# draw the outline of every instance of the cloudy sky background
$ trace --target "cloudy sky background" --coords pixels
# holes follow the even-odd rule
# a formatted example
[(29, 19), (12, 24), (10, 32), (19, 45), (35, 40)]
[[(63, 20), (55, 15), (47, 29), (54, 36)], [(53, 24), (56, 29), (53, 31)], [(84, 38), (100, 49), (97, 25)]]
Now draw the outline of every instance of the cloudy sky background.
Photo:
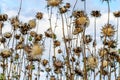
[[(49, 25), (48, 20), (47, 11), (46, 4), (46, 0), (23, 0), (22, 9), (21, 8), (20, 19), (24, 22), (26, 22), (31, 19), (35, 18), (36, 12), (40, 12), (39, 11), (44, 13), (44, 15), (43, 20), (41, 20), (39, 25), (41, 26), (42, 24), (42, 27), (39, 27), (43, 33)], [(101, 17), (97, 19), (97, 24), (98, 32), (100, 32), (101, 26), (102, 26), (107, 23), (107, 3), (105, 2), (103, 2), (103, 4), (101, 0), (87, 0), (87, 13), (90, 14), (92, 10), (100, 10), (102, 15)], [(21, 0), (1, 0), (0, 6), (0, 10), (1, 14), (3, 13), (7, 13), (9, 16), (9, 18), (14, 16), (17, 15), (19, 9), (20, 1)], [(110, 21), (112, 24), (116, 26), (115, 20), (116, 20), (112, 13), (115, 11), (116, 11), (120, 10), (120, 0), (112, 0), (110, 3), (111, 10)], [(84, 3), (79, 0), (78, 1), (78, 2), (75, 8), (75, 10), (83, 10), (83, 5)], [(93, 25), (94, 27), (93, 21), (94, 23), (94, 18), (89, 15), (90, 20), (91, 20), (89, 28), (87, 30), (91, 32), (89, 33), (93, 33), (89, 30), (93, 30)], [(64, 4), (66, 2), (70, 2), (73, 8), (73, 4), (75, 3), (75, 0), (64, 0)], [(53, 19), (52, 20), (54, 24), (56, 17), (56, 16), (57, 15), (52, 16), (55, 18)]]
[[(39, 33), (44, 33), (44, 30), (45, 32), (48, 27), (49, 29), (49, 23), (47, 14), (46, 1), (44, 0), (23, 0), (22, 9), (21, 8), (20, 18), (23, 22), (27, 22), (28, 20), (33, 19), (35, 18), (36, 12), (43, 12), (44, 14), (44, 16), (42, 20), (40, 21), (39, 26)], [(97, 39), (99, 44), (98, 45), (99, 48), (101, 46), (99, 40), (100, 42), (100, 30), (102, 27), (103, 26), (107, 23), (107, 3), (105, 2), (101, 3), (103, 2), (99, 0), (87, 0), (87, 13), (90, 14), (92, 10), (100, 10), (102, 15), (101, 17), (97, 19)], [(9, 18), (16, 16), (18, 12), (20, 3), (20, 0), (0, 0), (0, 12), (1, 14), (5, 13), (9, 15)], [(115, 22), (116, 20), (114, 16), (113, 17), (113, 12), (120, 10), (120, 0), (112, 0), (110, 3), (111, 10), (110, 17), (110, 23), (114, 25), (116, 28), (116, 22)], [(94, 18), (89, 15), (88, 15), (90, 19), (90, 25), (87, 29), (87, 33), (92, 34), (94, 33), (94, 23), (93, 25), (94, 21)], [(75, 8), (75, 10), (83, 10), (83, 2), (82, 2), (79, 0), (78, 1), (78, 2)], [(10, 27), (10, 25), (6, 22), (5, 26), (3, 30), (3, 32), (6, 32), (11, 30)], [(75, 0), (64, 0), (64, 4), (66, 2), (70, 2), (72, 7), (75, 2)], [(57, 33), (59, 37), (63, 34), (60, 34), (61, 32), (61, 27), (56, 28), (60, 31), (60, 32), (56, 32), (56, 35)], [(55, 23), (56, 15), (53, 15), (53, 17), (52, 22)], [(120, 36), (119, 39), (120, 41)], [(59, 21), (58, 23), (60, 23)]]

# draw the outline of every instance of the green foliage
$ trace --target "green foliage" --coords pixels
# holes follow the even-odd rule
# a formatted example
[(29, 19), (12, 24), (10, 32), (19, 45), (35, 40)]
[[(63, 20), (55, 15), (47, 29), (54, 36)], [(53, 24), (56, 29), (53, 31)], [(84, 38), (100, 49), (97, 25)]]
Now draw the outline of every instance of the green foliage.
[(1, 73), (0, 76), (0, 80), (5, 80), (5, 75)]
[(32, 69), (34, 70), (35, 69), (35, 65), (32, 65)]
[(120, 54), (120, 49), (118, 49), (118, 53)]
[(32, 36), (29, 36), (29, 41), (32, 41)]
[(52, 36), (53, 39), (56, 39), (57, 37), (54, 33)]

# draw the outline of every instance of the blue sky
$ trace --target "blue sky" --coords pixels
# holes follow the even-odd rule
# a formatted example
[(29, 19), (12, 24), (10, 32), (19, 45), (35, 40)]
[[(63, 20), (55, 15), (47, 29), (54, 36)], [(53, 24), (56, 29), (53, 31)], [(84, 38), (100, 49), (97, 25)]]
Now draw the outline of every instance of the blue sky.
[[(32, 16), (38, 11), (46, 11), (45, 8), (46, 4), (46, 0), (23, 0), (22, 11), (21, 9), (21, 14), (28, 16)], [(5, 13), (6, 10), (13, 10), (18, 11), (20, 0), (1, 0), (0, 6), (2, 10), (1, 14), (2, 13)], [(88, 12), (90, 12), (92, 10), (97, 9), (103, 11), (101, 12), (106, 12), (107, 8), (107, 6), (106, 2), (103, 2), (103, 3), (99, 0), (87, 0), (87, 8), (89, 8)], [(118, 10), (120, 9), (120, 5), (119, 7), (120, 3), (120, 0), (113, 0), (110, 2), (111, 6), (111, 11)], [(84, 2), (81, 2), (78, 0), (79, 2), (76, 7), (76, 9), (82, 9), (83, 3)], [(63, 1), (73, 3), (76, 1), (74, 0), (65, 0)], [(73, 5), (72, 3), (71, 5)]]
[[(21, 11), (21, 15), (19, 15), (25, 18), (27, 18), (34, 17), (36, 13), (36, 12), (40, 11), (46, 13), (47, 9), (46, 11), (46, 0), (23, 0), (22, 8)], [(19, 8), (20, 0), (1, 0), (0, 7), (0, 12), (2, 13), (6, 13), (11, 17), (17, 15), (18, 10)], [(87, 13), (90, 14), (92, 10), (100, 10), (103, 15), (105, 14), (103, 13), (107, 13), (107, 3), (105, 2), (103, 2), (103, 4), (101, 0), (87, 0), (87, 6), (88, 10), (87, 8)], [(120, 10), (120, 5), (119, 7), (120, 3), (120, 0), (113, 0), (110, 2), (111, 12), (113, 12), (119, 10)], [(78, 0), (77, 7), (76, 5), (75, 10), (83, 10), (83, 2), (82, 2)], [(73, 6), (73, 5), (75, 2), (75, 0), (64, 0), (64, 4), (66, 2), (70, 2), (72, 6)]]

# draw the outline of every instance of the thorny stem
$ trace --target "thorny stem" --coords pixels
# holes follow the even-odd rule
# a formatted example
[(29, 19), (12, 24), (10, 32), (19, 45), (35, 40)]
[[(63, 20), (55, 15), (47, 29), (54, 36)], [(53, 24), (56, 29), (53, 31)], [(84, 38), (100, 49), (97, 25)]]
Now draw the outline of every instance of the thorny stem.
[(111, 80), (111, 65), (110, 68), (110, 73), (109, 77), (110, 79), (108, 80)]
[(118, 34), (119, 31), (119, 18), (117, 18), (117, 35), (116, 39), (118, 43), (118, 39), (119, 33)]
[(114, 70), (115, 80), (116, 80), (116, 65), (114, 61), (114, 68), (115, 72)]
[[(51, 10), (50, 11), (51, 11), (49, 16), (49, 8), (50, 7), (47, 7), (47, 9), (49, 20), (48, 18), (50, 26), (50, 29), (52, 25), (51, 24), (52, 11), (52, 7)], [(50, 40), (49, 53), (49, 62), (50, 60), (51, 48), (51, 40)], [(50, 67), (50, 62), (49, 65)]]
[[(67, 29), (67, 34), (68, 38), (71, 37), (71, 32), (70, 31), (71, 27), (69, 27), (68, 22), (68, 20), (66, 14), (64, 14), (65, 18), (66, 25)], [(68, 45), (70, 52), (69, 53), (70, 55), (69, 56), (73, 57), (71, 53), (71, 48), (73, 47), (69, 44), (71, 43), (69, 40)], [(72, 61), (71, 71), (73, 71), (74, 67), (74, 62)], [(74, 75), (75, 77), (74, 73), (72, 76), (71, 74), (71, 79), (74, 80)], [(78, 43), (78, 38), (77, 41)], [(77, 35), (77, 37), (78, 37), (78, 36)], [(77, 43), (76, 44), (77, 46)], [(73, 53), (73, 55), (74, 55), (74, 54)]]
[(120, 75), (120, 62), (119, 65), (119, 70), (118, 74)]
[(94, 25), (94, 36), (95, 46), (94, 51), (96, 56), (96, 18), (95, 16)]
[(84, 11), (86, 14), (86, 0), (84, 0)]
[[(10, 69), (8, 73), (8, 80), (9, 80), (9, 79), (11, 72), (13, 60), (13, 56), (11, 56), (10, 61), (11, 59), (10, 64)], [(13, 37), (12, 46), (12, 49), (14, 49), (14, 39), (16, 38)], [(13, 36), (16, 34), (15, 33), (15, 29), (13, 32)]]
[(38, 61), (38, 80), (40, 80), (40, 61)]
[[(73, 12), (78, 1), (79, 0), (76, 0), (76, 2), (74, 4), (72, 11)], [(70, 21), (70, 25), (68, 26), (71, 26), (71, 23), (73, 18), (71, 18)]]
[(50, 10), (49, 20), (51, 31), (52, 29), (52, 24), (51, 20), (52, 16), (52, 6)]
[[(67, 57), (68, 66), (67, 69), (69, 68), (70, 74), (71, 74), (70, 64), (69, 59), (69, 55), (70, 55), (68, 51), (67, 45), (65, 39), (67, 38), (65, 38), (64, 25), (64, 21), (63, 16), (64, 15), (60, 14), (61, 15), (62, 23), (62, 30), (64, 42), (66, 51)], [(68, 72), (67, 71), (67, 73), (68, 73)], [(70, 77), (71, 79), (71, 76)]]
[[(30, 76), (29, 74), (30, 80), (32, 80), (32, 67), (30, 70)], [(31, 67), (33, 64), (32, 60), (30, 63)]]
[[(87, 80), (87, 72), (86, 59), (86, 50), (84, 42), (83, 44), (83, 54), (84, 66), (84, 72), (85, 70), (84, 75), (84, 79)], [(85, 40), (84, 39), (86, 27), (84, 24), (83, 35), (82, 34), (83, 39), (83, 43)], [(86, 0), (84, 0), (84, 11), (86, 14)]]
[[(51, 39), (50, 41), (49, 52), (49, 61), (50, 61), (51, 49)], [(50, 63), (49, 64), (50, 66)]]
[(2, 36), (2, 22), (0, 22), (0, 36)]
[(110, 5), (109, 0), (107, 1), (108, 7), (108, 23), (109, 25), (110, 15)]
[[(108, 76), (108, 80), (111, 80), (111, 67), (107, 66), (107, 68), (108, 72), (109, 72), (107, 76)], [(108, 60), (108, 55), (107, 58)], [(110, 48), (109, 49), (110, 51)]]
[[(102, 75), (101, 71), (103, 71), (104, 67), (103, 66), (104, 56), (101, 57), (101, 63), (102, 61), (101, 65), (102, 64), (100, 67), (100, 80), (102, 80)], [(106, 43), (106, 38), (107, 38), (105, 35), (105, 41)], [(105, 45), (103, 45), (103, 50), (105, 47)], [(103, 53), (104, 55), (104, 52)]]
[(5, 58), (3, 58), (3, 68), (2, 66), (3, 70), (3, 74), (5, 77), (5, 71), (6, 67), (5, 69), (6, 65), (5, 62)]
[[(23, 59), (21, 58), (19, 67), (19, 71), (18, 76), (19, 74), (19, 80), (20, 78), (21, 74), (20, 76), (22, 69), (22, 64), (23, 60), (22, 62)], [(21, 56), (23, 54), (22, 52)], [(20, 52), (21, 54), (21, 49)]]
[(20, 5), (18, 13), (18, 18), (19, 18), (21, 10), (22, 4), (22, 0), (20, 1)]
[[(52, 33), (53, 34), (52, 23), (51, 19), (52, 17), (52, 8), (51, 6), (49, 18), (50, 29)], [(55, 51), (55, 45), (53, 45), (53, 46), (54, 58), (56, 56)], [(52, 40), (53, 38), (52, 42), (54, 42), (54, 37), (52, 34)]]
[[(96, 18), (95, 16), (94, 23), (94, 40), (95, 44), (94, 47), (94, 53), (96, 57), (96, 42), (97, 44), (96, 40), (97, 42), (96, 37)], [(94, 68), (94, 80), (96, 79), (95, 73), (96, 71)]]
[[(83, 43), (83, 60), (84, 60), (84, 71), (86, 71), (84, 72), (84, 79), (87, 80), (87, 69), (86, 68), (87, 66), (86, 66), (86, 48), (85, 48), (85, 44)], [(83, 37), (83, 42), (86, 41), (84, 40), (84, 36), (85, 36), (85, 28), (83, 29), (83, 35), (82, 36)], [(85, 26), (84, 26), (85, 27)]]

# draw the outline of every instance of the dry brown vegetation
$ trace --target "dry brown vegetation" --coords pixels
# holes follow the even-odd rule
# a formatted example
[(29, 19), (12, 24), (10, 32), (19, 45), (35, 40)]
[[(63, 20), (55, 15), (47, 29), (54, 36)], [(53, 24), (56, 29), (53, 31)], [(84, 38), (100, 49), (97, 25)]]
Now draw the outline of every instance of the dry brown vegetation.
[[(99, 50), (97, 47), (97, 38), (96, 40), (97, 34), (96, 23), (98, 18), (103, 15), (99, 12), (101, 11), (95, 10), (91, 11), (91, 16), (94, 17), (94, 34), (86, 34), (86, 30), (89, 26), (90, 22), (90, 20), (87, 13), (86, 12), (86, 5), (87, 1), (85, 0), (81, 0), (84, 4), (84, 10), (74, 10), (74, 9), (76, 5), (79, 0), (75, 0), (75, 3), (72, 7), (70, 3), (64, 3), (63, 4), (64, 0), (46, 0), (49, 20), (49, 28), (43, 33), (45, 34), (39, 34), (38, 32), (38, 28), (37, 21), (40, 22), (44, 16), (44, 12), (37, 12), (35, 16), (35, 19), (29, 20), (27, 23), (21, 22), (20, 15), (21, 8), (22, 4), (22, 0), (21, 0), (20, 7), (18, 13), (19, 14), (14, 17), (10, 18), (7, 14), (0, 14), (0, 46), (2, 46), (3, 44), (4, 49), (1, 49), (0, 53), (1, 63), (0, 68), (1, 66), (2, 71), (0, 74), (0, 80), (23, 80), (21, 79), (28, 80), (43, 80), (41, 74), (44, 74), (44, 77), (46, 77), (46, 80), (120, 80), (120, 54), (119, 56), (120, 51), (117, 47), (118, 37), (119, 36), (118, 31), (118, 26), (120, 14), (120, 10), (113, 13), (117, 20), (117, 27), (116, 27), (111, 23), (109, 18), (110, 14), (110, 0), (102, 0), (102, 1), (107, 3), (108, 5), (108, 19), (106, 24), (102, 26), (101, 33), (101, 41), (103, 46)], [(12, 28), (11, 32), (7, 32), (3, 34), (3, 31), (4, 23), (8, 21), (10, 24)], [(56, 18), (55, 28), (51, 20), (52, 18), (52, 14), (54, 14), (54, 12), (58, 14), (57, 17), (60, 17), (59, 22), (61, 22), (61, 24), (57, 24), (58, 18)], [(56, 34), (56, 29), (57, 25), (60, 25), (62, 30), (60, 38), (64, 40), (60, 41)], [(48, 52), (46, 56), (50, 56), (47, 58), (42, 58), (42, 56), (46, 54), (45, 53), (46, 49), (47, 51)], [(57, 54), (58, 55), (63, 59), (58, 58)], [(45, 48), (49, 46), (49, 50)], [(115, 39), (114, 35), (118, 36)], [(55, 8), (56, 12), (52, 10)], [(47, 40), (51, 42), (48, 44)], [(90, 46), (88, 45), (92, 45), (92, 49)], [(72, 15), (68, 17), (67, 15)]]

